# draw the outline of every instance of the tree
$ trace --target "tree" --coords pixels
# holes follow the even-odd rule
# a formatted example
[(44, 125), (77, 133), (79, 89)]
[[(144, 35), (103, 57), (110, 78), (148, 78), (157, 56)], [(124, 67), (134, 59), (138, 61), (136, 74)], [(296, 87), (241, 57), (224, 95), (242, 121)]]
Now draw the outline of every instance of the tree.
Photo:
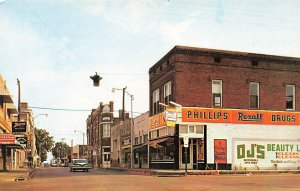
[(68, 156), (70, 153), (70, 149), (69, 145), (68, 145), (64, 142), (56, 142), (54, 147), (52, 149), (52, 155), (56, 158), (61, 158), (59, 159), (68, 158)]
[(41, 162), (43, 162), (47, 160), (47, 152), (50, 152), (54, 144), (54, 141), (52, 136), (49, 136), (49, 132), (48, 132), (44, 129), (39, 129), (35, 128), (36, 144), (37, 152), (39, 155), (41, 159)]

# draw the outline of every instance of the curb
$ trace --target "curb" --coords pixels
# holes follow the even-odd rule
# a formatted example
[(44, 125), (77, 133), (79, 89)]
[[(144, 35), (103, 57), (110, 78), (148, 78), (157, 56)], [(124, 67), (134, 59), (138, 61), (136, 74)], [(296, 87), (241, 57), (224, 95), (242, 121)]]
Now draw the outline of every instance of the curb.
[[(255, 171), (242, 171), (222, 170), (202, 170), (204, 171), (192, 172), (187, 172), (187, 175), (238, 175), (254, 175), (275, 174), (288, 174), (286, 173), (300, 174), (300, 170), (286, 170), (276, 171), (272, 170), (268, 171), (269, 170)], [(145, 169), (136, 169), (116, 168), (108, 168), (105, 170), (118, 171), (127, 172), (128, 174), (135, 175), (151, 176), (164, 177), (179, 177), (186, 176), (185, 172), (183, 171), (165, 171)]]
[(33, 178), (37, 170), (37, 168), (33, 168), (35, 169), (31, 169), (28, 173), (27, 171), (25, 174), (18, 176), (13, 180), (15, 181), (20, 181), (29, 180)]
[(28, 180), (33, 178), (35, 174), (38, 169), (36, 168), (35, 168), (31, 170), (27, 173), (27, 178)]

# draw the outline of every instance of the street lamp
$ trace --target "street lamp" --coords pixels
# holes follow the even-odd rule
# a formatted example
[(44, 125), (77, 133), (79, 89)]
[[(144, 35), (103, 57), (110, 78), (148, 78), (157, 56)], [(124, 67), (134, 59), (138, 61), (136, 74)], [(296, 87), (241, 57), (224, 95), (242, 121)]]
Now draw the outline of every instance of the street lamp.
[(112, 90), (113, 94), (116, 90), (121, 91), (123, 91), (123, 113), (124, 125), (125, 123), (125, 114), (124, 116), (125, 110), (124, 106), (125, 104), (124, 99), (124, 95), (125, 93), (130, 96), (131, 100), (131, 168), (133, 168), (133, 142), (134, 138), (133, 140), (134, 133), (133, 130), (134, 132), (133, 121), (133, 105), (134, 95), (129, 93), (126, 89), (128, 87), (126, 87), (122, 89), (114, 88), (112, 88)]
[[(78, 132), (83, 134), (83, 150), (82, 148), (83, 152), (83, 159), (84, 157), (84, 137), (85, 133), (82, 131), (76, 130), (73, 132), (77, 133)], [(80, 158), (79, 151), (78, 152), (78, 158)], [(80, 151), (80, 147), (79, 145), (79, 149)]]
[(33, 119), (34, 119), (40, 116), (44, 116), (48, 117), (48, 114), (46, 113), (42, 113), (44, 114), (39, 114), (33, 117)]

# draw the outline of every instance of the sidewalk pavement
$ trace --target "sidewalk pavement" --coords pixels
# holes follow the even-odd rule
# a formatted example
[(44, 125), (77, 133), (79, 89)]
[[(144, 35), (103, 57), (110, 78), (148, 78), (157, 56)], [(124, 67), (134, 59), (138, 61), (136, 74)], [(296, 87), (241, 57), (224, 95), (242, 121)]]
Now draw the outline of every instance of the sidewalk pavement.
[[(240, 174), (248, 175), (252, 175), (257, 174), (261, 175), (266, 174), (272, 174), (287, 173), (300, 174), (300, 170), (187, 170), (187, 175), (242, 175)], [(106, 170), (124, 171), (130, 174), (136, 175), (157, 176), (161, 177), (168, 176), (186, 176), (185, 170), (171, 170), (151, 169), (136, 169), (116, 168), (109, 168)]]
[(27, 180), (33, 177), (37, 169), (35, 168), (33, 169), (25, 169), (11, 170), (4, 172), (1, 171), (0, 174), (0, 183), (3, 182), (7, 182), (18, 181)]

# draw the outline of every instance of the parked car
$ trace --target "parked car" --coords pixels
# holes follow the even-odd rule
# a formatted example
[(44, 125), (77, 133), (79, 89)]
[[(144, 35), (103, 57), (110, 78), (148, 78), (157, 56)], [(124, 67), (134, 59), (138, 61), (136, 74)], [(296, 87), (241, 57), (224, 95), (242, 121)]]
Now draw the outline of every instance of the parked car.
[(52, 164), (51, 162), (51, 167), (57, 167), (58, 166), (57, 163), (53, 162)]
[(78, 170), (89, 171), (90, 168), (91, 170), (91, 165), (89, 163), (87, 159), (72, 159), (71, 163), (69, 165), (70, 172), (72, 172)]

